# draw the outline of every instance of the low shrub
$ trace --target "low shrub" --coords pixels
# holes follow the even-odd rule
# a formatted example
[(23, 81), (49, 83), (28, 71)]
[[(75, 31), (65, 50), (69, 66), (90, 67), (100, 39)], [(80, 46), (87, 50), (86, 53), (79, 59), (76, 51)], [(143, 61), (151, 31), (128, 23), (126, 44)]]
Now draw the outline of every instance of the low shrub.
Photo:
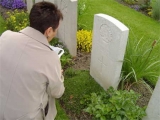
[(7, 28), (6, 29), (14, 31), (19, 31), (24, 28), (28, 26), (29, 26), (29, 14), (27, 12), (23, 11), (18, 11), (17, 9), (12, 12), (7, 12), (8, 17), (9, 16), (6, 20), (6, 26)]
[(85, 30), (81, 29), (83, 30), (78, 30), (77, 35), (77, 47), (79, 50), (87, 52), (91, 52), (92, 42), (92, 31)]
[(86, 105), (86, 107), (84, 110), (84, 111), (89, 113), (99, 120), (140, 120), (146, 115), (145, 111), (146, 107), (144, 107), (142, 108), (136, 105), (137, 99), (139, 98), (139, 94), (138, 94), (131, 90), (130, 92), (125, 90), (121, 91), (123, 90), (117, 91), (119, 90), (114, 90), (113, 87), (111, 87), (105, 92), (96, 93), (92, 93), (89, 95), (85, 95), (84, 98), (81, 102), (81, 104)]

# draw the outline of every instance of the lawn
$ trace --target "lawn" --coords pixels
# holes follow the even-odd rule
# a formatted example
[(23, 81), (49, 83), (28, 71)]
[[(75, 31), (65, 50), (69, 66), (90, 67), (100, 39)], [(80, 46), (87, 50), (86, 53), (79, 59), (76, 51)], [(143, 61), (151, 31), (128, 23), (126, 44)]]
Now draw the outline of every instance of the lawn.
[[(128, 7), (118, 3), (116, 0), (86, 0), (85, 5), (86, 3), (86, 10), (79, 16), (78, 23), (83, 24), (86, 26), (86, 29), (92, 30), (93, 26), (93, 22), (94, 14), (102, 13), (105, 14), (109, 15), (117, 19), (127, 26), (130, 30), (130, 33), (129, 38), (134, 39), (135, 36), (137, 39), (142, 37), (143, 35), (145, 40), (146, 38), (148, 41), (148, 38), (152, 40), (159, 39), (160, 37), (159, 35), (160, 31), (160, 22), (157, 21), (147, 16)], [(85, 1), (83, 0), (79, 0), (79, 2), (81, 1)]]

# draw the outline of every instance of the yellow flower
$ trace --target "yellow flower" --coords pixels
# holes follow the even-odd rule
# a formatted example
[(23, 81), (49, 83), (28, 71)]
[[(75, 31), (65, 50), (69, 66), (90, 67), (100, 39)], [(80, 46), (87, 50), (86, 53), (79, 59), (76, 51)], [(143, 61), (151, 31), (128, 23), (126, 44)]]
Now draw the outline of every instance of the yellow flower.
[(77, 48), (81, 50), (82, 51), (90, 52), (91, 51), (91, 47), (92, 43), (91, 45), (92, 41), (92, 31), (82, 30), (84, 29), (77, 31)]

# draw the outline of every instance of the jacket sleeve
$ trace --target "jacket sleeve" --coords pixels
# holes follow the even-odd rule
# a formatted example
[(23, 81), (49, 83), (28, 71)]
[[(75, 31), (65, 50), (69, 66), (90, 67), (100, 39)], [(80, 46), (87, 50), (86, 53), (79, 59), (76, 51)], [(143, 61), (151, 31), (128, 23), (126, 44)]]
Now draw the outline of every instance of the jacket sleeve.
[(64, 83), (64, 78), (61, 71), (62, 69), (61, 70), (61, 65), (60, 61), (58, 57), (58, 56), (59, 55), (55, 56), (53, 62), (51, 58), (50, 60), (51, 61), (49, 68), (50, 66), (50, 70), (47, 72), (49, 73), (48, 78), (49, 83), (48, 81), (48, 83), (47, 92), (49, 96), (56, 98), (60, 98), (63, 94), (65, 89), (64, 85), (63, 81)]

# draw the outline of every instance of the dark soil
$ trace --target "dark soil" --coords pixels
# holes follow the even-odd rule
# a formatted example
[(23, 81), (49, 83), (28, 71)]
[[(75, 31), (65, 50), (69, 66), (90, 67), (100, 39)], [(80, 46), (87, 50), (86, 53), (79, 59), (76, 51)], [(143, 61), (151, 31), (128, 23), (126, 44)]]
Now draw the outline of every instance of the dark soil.
[[(73, 63), (74, 63), (72, 67), (75, 69), (82, 70), (88, 70), (90, 69), (90, 65), (91, 55), (92, 54), (88, 53), (78, 51), (77, 54), (77, 56), (73, 59)], [(131, 89), (141, 94), (141, 96), (138, 101), (137, 104), (142, 107), (145, 106), (147, 106), (151, 96), (151, 94), (149, 90), (145, 85), (141, 83), (142, 84), (138, 83), (140, 84), (136, 84), (132, 86), (131, 85)], [(81, 115), (79, 116), (77, 116), (73, 113), (68, 112), (70, 111), (66, 111), (69, 116), (70, 116), (71, 120), (90, 120), (92, 119), (91, 116), (85, 113), (81, 113)], [(12, 11), (14, 10), (10, 10), (5, 8), (0, 5), (0, 15), (1, 15), (5, 18), (7, 17), (6, 12), (8, 11)]]
[(89, 53), (78, 51), (77, 52), (77, 56), (73, 59), (73, 63), (74, 63), (72, 67), (72, 68), (82, 70), (89, 70), (90, 68), (90, 64), (91, 54)]

